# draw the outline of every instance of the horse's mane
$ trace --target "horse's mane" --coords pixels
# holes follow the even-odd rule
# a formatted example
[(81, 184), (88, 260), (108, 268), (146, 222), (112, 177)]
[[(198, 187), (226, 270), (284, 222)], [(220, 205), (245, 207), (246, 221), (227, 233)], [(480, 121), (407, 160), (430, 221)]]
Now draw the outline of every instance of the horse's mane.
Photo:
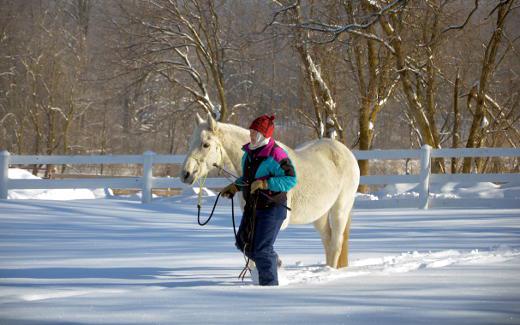
[(248, 130), (240, 126), (228, 123), (220, 122), (218, 124), (219, 130), (225, 133), (232, 132), (238, 132), (246, 134), (248, 134)]

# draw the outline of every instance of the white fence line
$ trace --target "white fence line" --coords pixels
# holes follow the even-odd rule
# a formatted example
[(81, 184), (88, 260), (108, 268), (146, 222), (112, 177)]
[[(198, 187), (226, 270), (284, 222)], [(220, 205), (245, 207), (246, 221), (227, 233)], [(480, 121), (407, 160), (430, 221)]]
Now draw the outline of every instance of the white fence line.
[[(23, 189), (53, 189), (76, 188), (101, 188), (142, 189), (142, 203), (148, 203), (152, 201), (151, 190), (155, 188), (183, 188), (188, 187), (177, 178), (153, 177), (153, 164), (182, 164), (185, 159), (185, 155), (158, 155), (149, 151), (141, 155), (133, 155), (73, 156), (27, 156), (11, 155), (6, 151), (0, 151), (0, 199), (7, 199), (8, 190)], [(362, 176), (360, 182), (367, 185), (413, 183), (419, 184), (419, 200), (412, 205), (424, 209), (429, 207), (429, 189), (431, 183), (462, 182), (520, 182), (520, 173), (492, 174), (431, 174), (431, 158), (494, 157), (520, 157), (520, 149), (501, 148), (453, 149), (433, 149), (426, 145), (419, 150), (387, 150), (353, 151), (358, 160), (371, 160), (420, 159), (420, 171), (418, 175), (394, 175)], [(25, 164), (119, 164), (138, 164), (143, 165), (143, 173), (142, 177), (69, 179), (63, 180), (31, 179), (8, 179), (8, 165), (23, 165)], [(229, 181), (223, 178), (207, 178), (206, 187), (224, 187)], [(368, 201), (367, 206), (376, 205), (374, 201)]]

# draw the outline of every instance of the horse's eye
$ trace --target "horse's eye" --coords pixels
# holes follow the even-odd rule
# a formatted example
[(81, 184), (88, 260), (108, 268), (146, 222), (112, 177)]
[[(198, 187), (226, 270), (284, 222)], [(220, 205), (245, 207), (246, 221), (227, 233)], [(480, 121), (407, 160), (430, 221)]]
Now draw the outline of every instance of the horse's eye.
[(204, 143), (203, 146), (205, 148), (209, 148), (210, 144), (209, 146), (209, 143)]

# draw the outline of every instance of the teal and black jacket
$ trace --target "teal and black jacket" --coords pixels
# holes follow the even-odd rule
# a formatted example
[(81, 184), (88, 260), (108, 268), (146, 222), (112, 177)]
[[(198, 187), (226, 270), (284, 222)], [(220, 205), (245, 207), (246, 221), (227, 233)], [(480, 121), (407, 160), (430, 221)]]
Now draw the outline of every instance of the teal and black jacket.
[(242, 147), (244, 154), (242, 158), (242, 164), (243, 176), (236, 180), (235, 183), (243, 193), (244, 198), (248, 203), (251, 196), (250, 191), (250, 184), (259, 179), (266, 180), (268, 185), (268, 190), (260, 190), (272, 199), (270, 200), (263, 195), (259, 195), (256, 207), (260, 209), (272, 207), (277, 203), (287, 204), (287, 192), (297, 184), (297, 180), (294, 167), (285, 150), (276, 144), (274, 140), (270, 139), (269, 144), (251, 151), (248, 143)]

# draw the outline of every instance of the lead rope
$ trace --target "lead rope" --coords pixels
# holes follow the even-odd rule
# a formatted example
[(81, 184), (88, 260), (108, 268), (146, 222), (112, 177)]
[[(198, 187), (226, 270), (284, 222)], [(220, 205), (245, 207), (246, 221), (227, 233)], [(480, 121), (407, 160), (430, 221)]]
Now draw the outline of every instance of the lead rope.
[[(199, 204), (197, 205), (198, 211), (198, 223), (200, 226), (204, 226), (210, 221), (213, 216), (215, 208), (220, 197), (221, 193), (219, 193), (216, 199), (211, 212), (209, 216), (205, 222), (201, 222), (200, 219), (201, 205)], [(245, 262), (245, 266), (241, 272), (237, 278), (241, 279), (243, 282), (248, 270), (249, 271), (251, 275), (251, 269), (249, 266), (250, 259), (246, 256), (245, 251), (247, 244), (246, 244), (244, 248), (243, 254)], [(233, 228), (235, 239), (235, 241), (238, 241), (238, 237), (236, 227), (234, 212), (234, 201), (232, 197), (231, 200), (231, 206), (232, 210), (231, 212)], [(254, 232), (254, 228), (253, 226), (253, 230)]]
[(249, 245), (250, 247), (251, 245), (251, 252), (254, 248), (255, 229), (256, 221), (256, 207), (258, 199), (258, 195), (256, 194), (254, 195), (253, 204), (251, 208), (250, 208), (252, 212), (251, 215), (251, 222), (248, 228), (249, 228), (249, 236), (248, 240), (249, 242), (244, 244), (243, 255), (244, 253), (244, 258), (246, 261), (246, 263), (242, 271), (239, 275), (238, 278), (244, 281), (244, 279), (247, 273), (248, 270), (251, 276), (252, 275), (252, 271), (250, 267), (249, 266), (250, 258), (246, 256), (245, 252)]
[[(200, 218), (201, 216), (202, 194), (202, 190), (204, 186), (207, 176), (205, 176), (199, 184), (199, 188), (197, 208), (198, 210), (197, 221), (200, 226), (204, 226), (209, 223), (213, 216), (216, 206), (221, 195), (221, 193), (219, 192), (215, 201), (211, 212), (209, 216), (203, 223)], [(240, 278), (243, 282), (248, 270), (251, 275), (251, 270), (249, 264), (250, 259), (245, 255), (245, 246), (243, 254), (245, 262), (245, 266), (238, 276), (239, 280)], [(231, 212), (233, 228), (235, 239), (235, 241), (238, 241), (234, 212), (234, 201), (231, 197), (231, 206), (232, 210)], [(253, 225), (253, 232), (254, 230), (254, 223)]]
[[(197, 221), (200, 226), (204, 226), (210, 221), (213, 216), (216, 206), (220, 197), (221, 193), (218, 193), (217, 197), (215, 201), (211, 212), (208, 218), (205, 222), (201, 222), (200, 220), (201, 214), (202, 196), (202, 192), (204, 185), (206, 181), (207, 175), (199, 182), (199, 189), (197, 207), (198, 212), (197, 217), (198, 217)], [(232, 209), (233, 225), (235, 224), (234, 222), (233, 201), (232, 202)], [(236, 238), (236, 231), (234, 228), (235, 236)]]
[[(262, 194), (268, 199), (272, 201), (272, 199), (263, 192), (257, 192), (254, 196), (251, 219), (252, 217), (252, 224), (250, 227), (250, 235), (249, 241), (252, 243), (245, 243), (243, 251), (244, 261), (245, 259), (245, 265), (238, 277), (243, 282), (248, 271), (252, 276), (252, 271), (249, 265), (250, 259), (245, 253), (247, 246), (253, 246), (254, 240), (254, 236), (256, 220), (256, 206), (258, 198), (258, 193)], [(206, 225), (210, 221), (213, 216), (216, 205), (220, 197), (221, 193), (218, 194), (209, 217), (204, 223), (200, 223), (200, 216), (202, 200), (202, 189), (206, 180), (207, 176), (206, 174), (200, 183), (199, 181), (198, 205), (197, 203), (198, 213), (198, 224), (202, 226)], [(232, 211), (232, 217), (233, 229), (236, 242), (238, 242), (238, 238), (236, 228), (234, 214), (234, 202), (233, 197), (231, 197)], [(221, 171), (228, 175), (224, 177), (228, 178), (232, 177), (238, 179), (239, 177), (229, 172), (215, 163), (214, 166)], [(285, 208), (290, 211), (291, 209), (287, 206), (283, 204), (277, 203)], [(241, 186), (246, 186), (250, 185), (246, 182), (242, 182)]]
[(202, 203), (202, 192), (207, 178), (207, 174), (206, 174), (199, 183), (198, 201), (197, 205), (199, 209), (199, 211)]

